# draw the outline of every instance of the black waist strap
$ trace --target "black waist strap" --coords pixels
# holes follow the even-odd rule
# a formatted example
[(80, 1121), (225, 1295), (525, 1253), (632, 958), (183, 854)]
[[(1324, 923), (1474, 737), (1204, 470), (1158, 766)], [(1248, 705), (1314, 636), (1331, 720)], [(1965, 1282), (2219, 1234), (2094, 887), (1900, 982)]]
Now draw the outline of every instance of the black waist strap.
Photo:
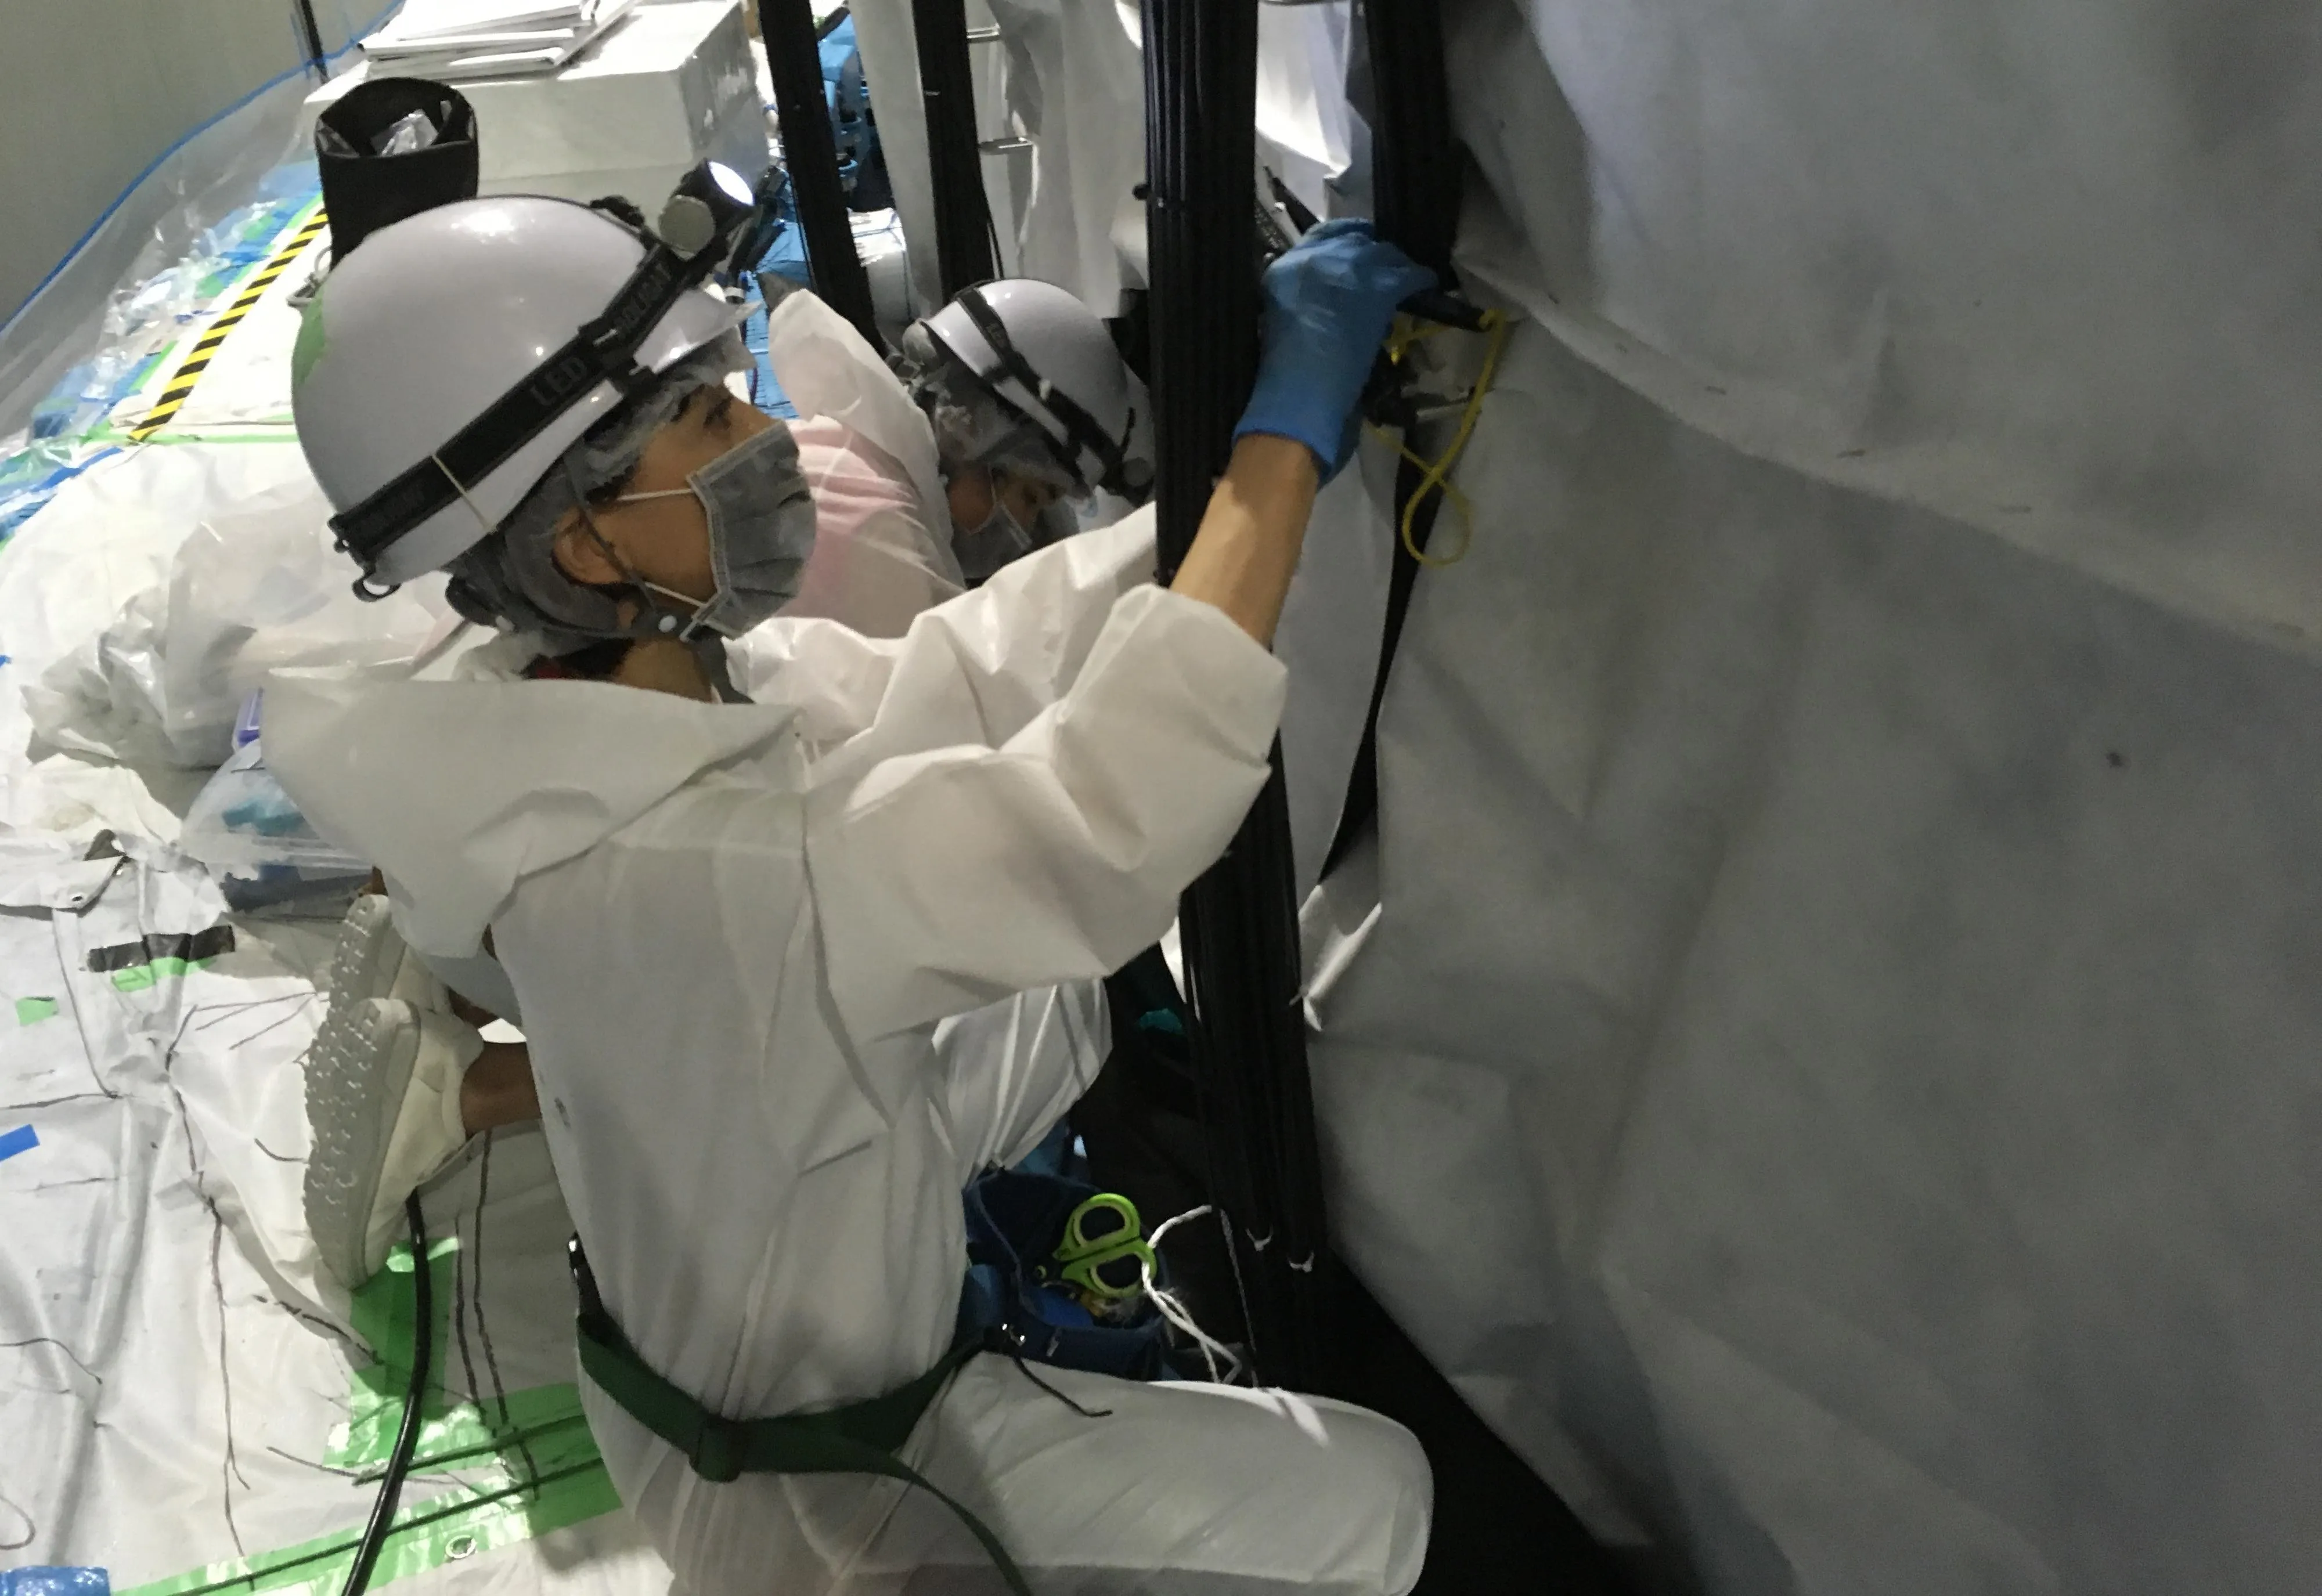
[(952, 1510), (990, 1555), (1014, 1596), (1031, 1596), (1026, 1580), (994, 1533), (975, 1515), (900, 1460), (897, 1455), (952, 1374), (982, 1348), (978, 1338), (964, 1337), (927, 1373), (896, 1391), (839, 1409), (811, 1414), (736, 1421), (714, 1414), (645, 1365), (605, 1309), (576, 1237), (569, 1249), (580, 1301), (578, 1327), (580, 1365), (595, 1383), (637, 1422), (684, 1455), (698, 1475), (716, 1482), (728, 1482), (745, 1473), (870, 1473), (892, 1478), (927, 1491)]

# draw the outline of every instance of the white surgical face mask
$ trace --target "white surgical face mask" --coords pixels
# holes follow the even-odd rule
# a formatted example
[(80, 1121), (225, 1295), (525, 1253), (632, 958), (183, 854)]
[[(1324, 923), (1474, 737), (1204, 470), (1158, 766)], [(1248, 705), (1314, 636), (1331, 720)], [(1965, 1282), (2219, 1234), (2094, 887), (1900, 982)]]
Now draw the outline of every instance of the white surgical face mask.
[(637, 578), (638, 585), (690, 608), (690, 618), (676, 625), (664, 611), (663, 626), (686, 641), (706, 630), (728, 638), (739, 637), (772, 616), (797, 593), (804, 566), (814, 544), (815, 510), (789, 429), (778, 424), (757, 433), (690, 474), (687, 488), (623, 496), (616, 505), (692, 495), (699, 499), (707, 517), (716, 588), (700, 604)]

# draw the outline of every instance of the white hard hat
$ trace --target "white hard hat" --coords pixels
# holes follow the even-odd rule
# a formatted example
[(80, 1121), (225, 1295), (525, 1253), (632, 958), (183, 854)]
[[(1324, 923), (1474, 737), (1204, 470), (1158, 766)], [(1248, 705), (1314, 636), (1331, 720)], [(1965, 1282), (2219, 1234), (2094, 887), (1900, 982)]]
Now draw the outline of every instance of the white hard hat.
[(989, 392), (1040, 430), (1060, 461), (1088, 488), (1139, 488), (1151, 479), (1149, 432), (1146, 390), (1122, 360), (1102, 321), (1078, 298), (1058, 286), (1030, 279), (1003, 279), (964, 291), (924, 324), (932, 338)]
[[(649, 243), (608, 214), (550, 197), (502, 196), (449, 203), (380, 229), (335, 268), (306, 311), (293, 360), (293, 405), (305, 457), (334, 508), (343, 515), (439, 451), (520, 383), (553, 384), (557, 370), (543, 364), (600, 315), (639, 270)], [(495, 468), (457, 486), (457, 497), (377, 550), (369, 579), (391, 586), (443, 567), (499, 525), (569, 447), (622, 401), (618, 384), (600, 378)], [(659, 373), (736, 324), (745, 312), (711, 289), (685, 289), (635, 349), (635, 366)]]

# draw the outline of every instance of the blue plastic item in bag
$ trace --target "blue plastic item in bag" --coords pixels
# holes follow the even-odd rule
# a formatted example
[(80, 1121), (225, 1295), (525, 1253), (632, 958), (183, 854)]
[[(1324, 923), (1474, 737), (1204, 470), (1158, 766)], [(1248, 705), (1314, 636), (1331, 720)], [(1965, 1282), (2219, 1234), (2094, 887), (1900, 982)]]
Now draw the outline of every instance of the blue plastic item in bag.
[(237, 751), (254, 743), (259, 739), (262, 701), (262, 690), (251, 692), (245, 699), (239, 712), (232, 732), (231, 746)]

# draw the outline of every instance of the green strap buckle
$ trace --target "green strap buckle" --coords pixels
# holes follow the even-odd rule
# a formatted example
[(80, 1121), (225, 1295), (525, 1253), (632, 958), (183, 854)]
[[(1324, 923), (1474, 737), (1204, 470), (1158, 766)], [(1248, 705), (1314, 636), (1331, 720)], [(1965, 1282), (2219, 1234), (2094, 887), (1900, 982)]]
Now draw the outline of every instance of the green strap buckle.
[(705, 1410), (692, 1443), (685, 1454), (693, 1471), (704, 1480), (718, 1483), (733, 1482), (745, 1473), (750, 1436), (746, 1426)]

